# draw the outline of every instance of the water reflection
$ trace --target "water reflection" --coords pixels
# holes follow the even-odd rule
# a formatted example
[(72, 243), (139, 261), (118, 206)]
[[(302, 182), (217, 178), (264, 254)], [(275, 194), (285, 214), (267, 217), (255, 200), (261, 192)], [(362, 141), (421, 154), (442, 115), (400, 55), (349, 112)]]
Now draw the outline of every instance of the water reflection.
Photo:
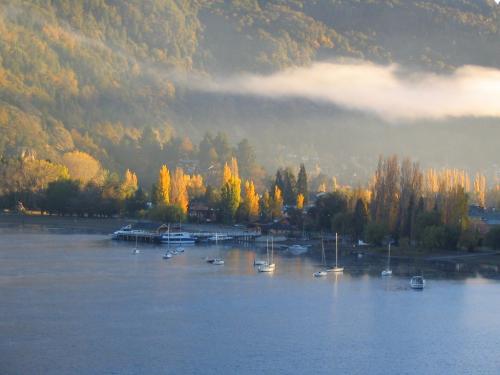
[[(359, 373), (363, 374), (398, 373), (470, 373), (495, 374), (500, 365), (495, 349), (500, 335), (500, 325), (498, 320), (500, 283), (484, 276), (498, 277), (498, 268), (484, 265), (475, 266), (460, 262), (392, 259), (393, 277), (381, 278), (380, 271), (385, 267), (385, 258), (367, 255), (343, 254), (344, 274), (329, 273), (325, 278), (314, 278), (312, 274), (320, 268), (319, 253), (295, 257), (280, 250), (275, 251), (276, 272), (259, 274), (253, 263), (255, 257), (263, 258), (265, 247), (223, 245), (186, 247), (186, 251), (168, 260), (161, 259), (167, 247), (141, 244), (141, 255), (131, 255), (132, 243), (113, 242), (103, 236), (81, 234), (61, 235), (43, 230), (38, 232), (2, 232), (0, 238), (0, 331), (1, 373), (60, 373), (82, 374), (101, 373), (179, 373), (224, 374), (282, 373), (291, 374), (318, 373)], [(421, 271), (428, 281), (428, 288), (421, 294), (409, 290), (409, 277)], [(211, 266), (203, 259), (220, 254), (227, 262), (222, 266)], [(30, 360), (26, 361), (19, 353), (30, 353)]]

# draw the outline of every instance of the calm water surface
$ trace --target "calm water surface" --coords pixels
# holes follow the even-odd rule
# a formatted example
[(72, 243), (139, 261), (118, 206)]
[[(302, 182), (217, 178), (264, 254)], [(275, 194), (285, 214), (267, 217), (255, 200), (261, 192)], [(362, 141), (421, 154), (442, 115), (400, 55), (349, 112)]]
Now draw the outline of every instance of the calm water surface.
[[(0, 374), (307, 374), (500, 374), (500, 282), (453, 265), (403, 264), (395, 265), (395, 276), (389, 279), (380, 279), (381, 260), (345, 258), (346, 270), (344, 274), (315, 280), (311, 274), (318, 269), (317, 258), (291, 256), (276, 254), (277, 271), (273, 274), (257, 274), (252, 264), (256, 252), (261, 256), (264, 250), (247, 247), (192, 247), (170, 260), (161, 260), (164, 248), (143, 245), (141, 255), (131, 255), (132, 243), (112, 243), (105, 235), (85, 234), (65, 235), (49, 228), (0, 228)], [(408, 276), (418, 268), (423, 270), (428, 282), (426, 290), (419, 292), (408, 289)], [(203, 257), (219, 254), (225, 258), (227, 264), (218, 267), (205, 263)]]

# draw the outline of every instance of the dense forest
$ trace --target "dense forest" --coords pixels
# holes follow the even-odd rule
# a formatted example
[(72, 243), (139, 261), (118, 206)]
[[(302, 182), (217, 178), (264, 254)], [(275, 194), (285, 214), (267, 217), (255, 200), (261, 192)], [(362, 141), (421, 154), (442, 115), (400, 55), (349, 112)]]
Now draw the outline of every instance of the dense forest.
[[(328, 59), (361, 59), (382, 63), (396, 62), (410, 68), (446, 73), (465, 64), (499, 67), (499, 6), (488, 0), (438, 1), (383, 0), (363, 1), (321, 0), (301, 1), (292, 0), (200, 1), (167, 0), (118, 2), (106, 0), (49, 2), (16, 0), (0, 2), (0, 154), (4, 158), (18, 157), (26, 153), (61, 164), (66, 154), (82, 152), (97, 160), (104, 169), (121, 174), (130, 167), (147, 186), (154, 181), (157, 168), (163, 163), (175, 166), (194, 160), (206, 161), (202, 143), (206, 131), (225, 131), (229, 144), (236, 144), (246, 137), (255, 145), (260, 163), (270, 170), (281, 165), (304, 162), (311, 168), (320, 168), (350, 183), (368, 178), (375, 165), (373, 155), (405, 151), (428, 165), (482, 169), (491, 177), (496, 172), (494, 143), (484, 141), (498, 138), (496, 119), (466, 119), (395, 128), (376, 118), (303, 101), (287, 101), (277, 103), (228, 95), (217, 95), (194, 91), (184, 83), (194, 77), (213, 77), (244, 72), (270, 73), (288, 67)], [(235, 153), (220, 151), (212, 156), (220, 171)], [(466, 157), (456, 149), (480, 147), (484, 152)], [(195, 162), (196, 173), (205, 174), (208, 166)], [(380, 139), (376, 144), (369, 142), (374, 136)], [(431, 141), (429, 131), (436, 133)]]

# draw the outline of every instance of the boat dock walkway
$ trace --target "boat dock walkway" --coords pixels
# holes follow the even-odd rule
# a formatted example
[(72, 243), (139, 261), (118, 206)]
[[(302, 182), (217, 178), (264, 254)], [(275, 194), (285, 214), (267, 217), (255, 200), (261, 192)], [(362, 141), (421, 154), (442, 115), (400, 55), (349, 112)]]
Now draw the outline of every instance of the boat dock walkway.
[[(260, 236), (260, 233), (243, 231), (229, 231), (227, 232), (189, 232), (190, 235), (195, 238), (196, 242), (214, 242), (216, 235), (220, 242), (253, 242), (256, 238)], [(113, 234), (113, 239), (125, 241), (135, 241), (147, 243), (161, 243), (162, 235), (167, 233), (162, 233), (143, 231), (135, 231), (118, 231)]]

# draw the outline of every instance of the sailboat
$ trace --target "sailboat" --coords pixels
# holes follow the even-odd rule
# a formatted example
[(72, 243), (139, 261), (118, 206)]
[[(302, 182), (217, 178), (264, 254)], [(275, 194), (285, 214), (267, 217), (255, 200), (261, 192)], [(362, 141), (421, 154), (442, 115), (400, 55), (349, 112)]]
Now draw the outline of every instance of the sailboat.
[(338, 264), (338, 235), (339, 234), (335, 233), (335, 267), (328, 269), (328, 272), (341, 273), (344, 271), (344, 267), (339, 267)]
[(170, 251), (170, 224), (168, 224), (167, 231), (168, 235), (167, 236), (167, 252), (163, 255), (163, 259), (168, 259), (172, 258), (173, 255), (172, 254)]
[[(214, 265), (224, 265), (224, 260), (218, 256), (219, 257), (214, 258), (210, 263)], [(220, 254), (220, 250), (218, 246), (218, 235), (216, 232), (215, 236), (215, 240), (218, 251), (218, 255)]]
[[(322, 255), (322, 266), (325, 267), (326, 267), (326, 260), (325, 251), (324, 247), (323, 238), (321, 239)], [(320, 277), (327, 276), (327, 272), (325, 270), (321, 270), (314, 273), (314, 277)]]
[[(262, 266), (267, 264), (268, 263), (264, 260), (259, 260), (255, 258), (254, 259), (254, 266)], [(269, 241), (270, 240), (266, 239), (266, 251), (268, 254)]]
[(388, 250), (387, 267), (381, 272), (381, 276), (392, 276), (392, 270), (390, 267), (390, 260), (391, 248), (391, 244), (389, 241)]
[(133, 251), (134, 256), (135, 255), (140, 254), (140, 250), (138, 248), (138, 237), (136, 234), (136, 240), (135, 247)]
[(274, 255), (273, 236), (271, 239), (271, 258), (269, 258), (269, 250), (267, 247), (267, 263), (258, 267), (258, 271), (261, 272), (272, 272), (275, 270)]

